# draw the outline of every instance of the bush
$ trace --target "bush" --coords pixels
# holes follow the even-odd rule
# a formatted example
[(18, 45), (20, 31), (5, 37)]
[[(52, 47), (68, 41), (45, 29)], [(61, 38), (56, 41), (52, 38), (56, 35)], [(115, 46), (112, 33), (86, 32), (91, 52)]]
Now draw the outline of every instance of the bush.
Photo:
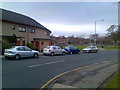
[(3, 54), (5, 49), (7, 49), (12, 48), (10, 47), (17, 45), (14, 43), (2, 43), (2, 54)]
[(34, 49), (33, 46), (34, 48), (34, 44), (32, 43), (27, 43), (27, 46), (32, 49)]

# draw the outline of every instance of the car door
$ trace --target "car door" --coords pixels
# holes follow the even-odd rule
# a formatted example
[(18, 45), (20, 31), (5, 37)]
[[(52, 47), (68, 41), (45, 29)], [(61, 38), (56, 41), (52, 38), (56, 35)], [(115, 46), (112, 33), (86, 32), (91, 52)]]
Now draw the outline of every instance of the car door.
[(24, 47), (26, 52), (26, 57), (32, 57), (34, 54), (30, 48), (26, 47)]
[(54, 52), (54, 54), (58, 54), (58, 48), (55, 46), (52, 47), (52, 52)]
[(62, 51), (61, 47), (58, 46), (58, 54), (62, 54), (63, 53), (63, 49)]
[(19, 47), (16, 49), (18, 51), (15, 53), (20, 55), (20, 57), (26, 57), (26, 52), (24, 47)]
[(91, 50), (93, 52), (97, 49), (94, 47), (92, 47)]

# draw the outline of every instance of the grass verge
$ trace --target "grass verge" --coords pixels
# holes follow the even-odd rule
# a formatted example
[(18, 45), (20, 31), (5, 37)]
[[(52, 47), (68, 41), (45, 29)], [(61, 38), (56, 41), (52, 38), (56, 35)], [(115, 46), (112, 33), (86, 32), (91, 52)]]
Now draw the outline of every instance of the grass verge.
[(107, 47), (104, 49), (120, 49), (120, 47)]
[(109, 80), (104, 84), (103, 89), (110, 88), (120, 88), (120, 85), (117, 84), (119, 84), (120, 76), (119, 78), (120, 74), (120, 71), (118, 72), (113, 76), (112, 76), (110, 80)]

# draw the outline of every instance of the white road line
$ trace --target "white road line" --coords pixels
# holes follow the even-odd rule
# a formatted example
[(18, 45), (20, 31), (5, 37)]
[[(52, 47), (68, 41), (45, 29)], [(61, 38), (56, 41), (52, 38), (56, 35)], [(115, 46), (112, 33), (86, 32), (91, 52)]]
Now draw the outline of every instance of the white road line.
[(58, 63), (64, 62), (64, 60), (60, 60), (60, 61), (48, 62), (49, 63), (39, 64), (28, 66), (30, 68), (41, 66), (46, 65)]

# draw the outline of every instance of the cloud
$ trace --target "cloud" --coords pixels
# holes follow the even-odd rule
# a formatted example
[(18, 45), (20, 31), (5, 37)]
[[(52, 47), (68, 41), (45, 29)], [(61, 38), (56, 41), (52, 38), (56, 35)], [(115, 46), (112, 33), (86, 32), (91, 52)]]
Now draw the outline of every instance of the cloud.
[[(57, 35), (63, 35), (68, 36), (72, 35), (79, 36), (83, 34), (86, 36), (92, 33), (94, 33), (95, 29), (95, 25), (94, 24), (90, 24), (78, 25), (72, 25), (58, 24), (48, 23), (44, 23), (43, 25), (48, 28), (52, 31), (52, 34)], [(96, 29), (97, 27), (97, 32), (101, 34), (105, 34), (105, 31), (107, 26), (101, 25), (97, 25)]]

